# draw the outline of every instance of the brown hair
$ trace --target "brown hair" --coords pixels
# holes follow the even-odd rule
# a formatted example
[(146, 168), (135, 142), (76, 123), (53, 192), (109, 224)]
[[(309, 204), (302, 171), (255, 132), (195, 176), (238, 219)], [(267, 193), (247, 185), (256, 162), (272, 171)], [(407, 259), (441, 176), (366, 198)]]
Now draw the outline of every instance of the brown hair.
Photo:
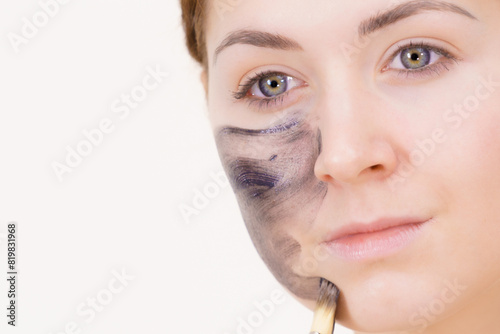
[(205, 17), (205, 7), (208, 0), (180, 0), (180, 3), (182, 11), (182, 21), (186, 37), (186, 42), (189, 52), (193, 58), (205, 67), (207, 67), (207, 55), (204, 31)]

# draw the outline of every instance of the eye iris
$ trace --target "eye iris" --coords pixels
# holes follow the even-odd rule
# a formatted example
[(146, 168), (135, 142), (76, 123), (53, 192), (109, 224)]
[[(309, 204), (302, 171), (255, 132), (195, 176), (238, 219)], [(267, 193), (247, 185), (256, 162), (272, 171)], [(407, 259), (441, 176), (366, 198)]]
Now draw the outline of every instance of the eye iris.
[(279, 75), (274, 75), (269, 77), (264, 78), (259, 81), (259, 87), (261, 91), (264, 95), (268, 97), (272, 97), (286, 92), (287, 88), (287, 81), (285, 76)]
[(401, 59), (402, 63), (406, 68), (411, 69), (416, 69), (421, 68), (427, 66), (430, 62), (430, 53), (428, 49), (422, 48), (410, 48), (404, 50), (401, 54)]

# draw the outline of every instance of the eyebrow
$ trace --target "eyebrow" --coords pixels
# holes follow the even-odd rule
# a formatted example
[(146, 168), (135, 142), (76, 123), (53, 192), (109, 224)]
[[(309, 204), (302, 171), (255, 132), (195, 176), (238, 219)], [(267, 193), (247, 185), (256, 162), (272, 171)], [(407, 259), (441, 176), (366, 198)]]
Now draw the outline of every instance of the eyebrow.
[(228, 35), (217, 48), (215, 51), (214, 64), (215, 64), (218, 55), (225, 49), (230, 46), (237, 44), (241, 44), (252, 45), (257, 47), (268, 48), (287, 51), (288, 50), (298, 51), (303, 50), (299, 43), (287, 37), (277, 34), (267, 32), (251, 30), (238, 30)]
[[(455, 13), (462, 15), (474, 20), (478, 20), (475, 16), (460, 6), (442, 1), (414, 0), (400, 4), (393, 8), (379, 13), (361, 22), (358, 28), (358, 32), (361, 37), (374, 33), (376, 31), (384, 28), (408, 17), (419, 14), (425, 11), (439, 11)], [(242, 29), (230, 33), (220, 44), (216, 49), (214, 53), (214, 64), (216, 63), (218, 55), (227, 48), (233, 45), (239, 44), (250, 45), (263, 48), (288, 51), (302, 51), (303, 49), (298, 42), (282, 35), (261, 31)]]
[(463, 15), (473, 20), (477, 20), (477, 18), (463, 8), (457, 5), (441, 1), (414, 0), (399, 5), (394, 8), (378, 14), (369, 18), (369, 19), (362, 21), (358, 28), (358, 32), (361, 37), (368, 35), (389, 25), (396, 23), (396, 22), (425, 11), (445, 11)]

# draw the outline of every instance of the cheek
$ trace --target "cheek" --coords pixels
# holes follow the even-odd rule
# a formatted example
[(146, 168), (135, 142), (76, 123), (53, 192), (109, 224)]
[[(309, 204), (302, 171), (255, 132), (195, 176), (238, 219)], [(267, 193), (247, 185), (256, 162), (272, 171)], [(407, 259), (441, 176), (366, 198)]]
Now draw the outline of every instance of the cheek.
[[(484, 100), (476, 99), (477, 103), (475, 108), (467, 110), (463, 105), (459, 110), (457, 106), (453, 107), (459, 111), (453, 112), (456, 122), (447, 124), (443, 127), (445, 135), (443, 143), (436, 144), (436, 158), (430, 155), (429, 159), (432, 168), (446, 171), (444, 177), (449, 179), (450, 184), (456, 193), (464, 193), (463, 189), (467, 189), (469, 198), (463, 198), (464, 203), (469, 203), (475, 198), (482, 198), (491, 189), (496, 193), (500, 182), (500, 173), (498, 173), (498, 167), (500, 163), (500, 132), (498, 128), (500, 121), (500, 89)], [(476, 196), (470, 196), (472, 190), (477, 190)], [(469, 94), (469, 98), (474, 96)]]
[(314, 221), (318, 210), (326, 194), (327, 186), (314, 176), (314, 166), (320, 151), (320, 140), (319, 131), (304, 123), (300, 123), (278, 131), (264, 130), (260, 131), (226, 128), (218, 134), (217, 145), (222, 162), (237, 198), (247, 228), (255, 246), (270, 270), (282, 284), (297, 296), (304, 299), (316, 299), (319, 285), (319, 278), (308, 278), (295, 274), (292, 268), (296, 265), (301, 253), (301, 244), (292, 237), (290, 232), (304, 230)]
[[(500, 198), (500, 175), (499, 171), (500, 161), (500, 132), (498, 128), (500, 121), (500, 90), (488, 100), (482, 101), (478, 108), (457, 128), (449, 131), (449, 139), (443, 144), (444, 146), (437, 155), (435, 169), (439, 167), (446, 172), (444, 179), (451, 189), (451, 193), (448, 197), (453, 200), (455, 211), (460, 213), (464, 217), (470, 213), (470, 221), (497, 222), (500, 212), (500, 207), (494, 203)], [(474, 228), (474, 224), (466, 224), (467, 228), (471, 229), (472, 235), (490, 235), (494, 230), (498, 230), (498, 222), (489, 227), (493, 230)]]

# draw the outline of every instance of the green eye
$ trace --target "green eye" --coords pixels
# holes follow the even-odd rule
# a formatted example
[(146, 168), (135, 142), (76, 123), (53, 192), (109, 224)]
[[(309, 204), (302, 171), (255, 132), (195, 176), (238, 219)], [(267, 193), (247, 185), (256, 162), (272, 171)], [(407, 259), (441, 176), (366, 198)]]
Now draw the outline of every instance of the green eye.
[(410, 69), (418, 69), (426, 66), (430, 64), (431, 59), (431, 55), (429, 51), (425, 48), (419, 47), (414, 47), (412, 48), (408, 48), (401, 51), (401, 62), (405, 68)]
[(281, 75), (270, 75), (272, 76), (265, 77), (259, 80), (258, 84), (260, 90), (264, 96), (269, 97), (273, 97), (285, 93), (287, 90), (287, 76)]
[(255, 101), (259, 100), (268, 102), (272, 100), (283, 100), (289, 91), (295, 88), (305, 85), (304, 81), (281, 72), (271, 71), (266, 71), (264, 72), (256, 73), (249, 77), (244, 83), (239, 85), (240, 86), (239, 90), (233, 93), (233, 97), (237, 100), (249, 98), (251, 101)]

